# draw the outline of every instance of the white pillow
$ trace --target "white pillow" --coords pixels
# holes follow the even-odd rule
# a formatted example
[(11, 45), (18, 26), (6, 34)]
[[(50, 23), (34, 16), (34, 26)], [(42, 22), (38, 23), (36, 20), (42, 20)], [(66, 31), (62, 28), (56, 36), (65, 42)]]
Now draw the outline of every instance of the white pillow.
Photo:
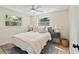
[(37, 26), (33, 28), (34, 33), (35, 32), (38, 32), (38, 27)]
[(39, 28), (38, 26), (38, 32), (43, 33), (47, 32), (45, 27), (44, 26), (40, 26)]
[(47, 32), (46, 27), (42, 26), (37, 26), (33, 28), (33, 31), (36, 32), (43, 33)]

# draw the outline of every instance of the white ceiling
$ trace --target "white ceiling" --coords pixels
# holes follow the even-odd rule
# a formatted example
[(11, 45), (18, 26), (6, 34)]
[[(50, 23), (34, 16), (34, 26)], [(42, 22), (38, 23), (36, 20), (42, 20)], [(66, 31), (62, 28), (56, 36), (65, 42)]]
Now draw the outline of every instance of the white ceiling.
[(45, 13), (52, 12), (60, 10), (67, 9), (70, 7), (66, 5), (36, 5), (37, 8), (39, 6), (38, 10), (44, 11), (42, 12), (38, 12), (34, 13), (30, 12), (30, 10), (32, 7), (32, 5), (3, 5), (0, 7), (2, 7), (13, 10), (19, 12), (29, 15), (36, 15)]

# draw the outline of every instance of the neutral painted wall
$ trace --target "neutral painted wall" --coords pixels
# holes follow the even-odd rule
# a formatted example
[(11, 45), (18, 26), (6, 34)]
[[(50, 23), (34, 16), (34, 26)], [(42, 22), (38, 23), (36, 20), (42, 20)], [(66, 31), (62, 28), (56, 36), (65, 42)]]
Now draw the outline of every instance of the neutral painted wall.
[[(25, 15), (21, 13), (16, 12), (5, 8), (1, 8), (0, 6), (0, 45), (7, 43), (11, 40), (9, 39), (12, 39), (12, 37), (14, 34), (23, 32), (27, 31), (27, 27), (29, 24), (29, 18), (30, 20), (29, 16)], [(5, 26), (5, 19), (6, 21), (5, 17), (6, 13), (7, 15), (20, 16), (22, 17), (22, 26)]]
[(38, 24), (37, 24), (40, 18), (45, 17), (49, 17), (50, 19), (50, 27), (51, 25), (54, 29), (55, 27), (55, 26), (59, 29), (60, 29), (61, 34), (62, 38), (68, 38), (69, 40), (69, 17), (68, 19), (69, 14), (68, 9), (66, 10), (62, 10), (48, 13), (44, 14), (42, 14), (34, 16), (31, 17), (31, 25), (36, 26), (38, 26)]
[[(12, 40), (12, 36), (15, 34), (27, 31), (27, 27), (29, 24), (35, 26), (37, 26), (37, 24), (40, 18), (45, 17), (49, 17), (50, 19), (50, 26), (54, 27), (56, 25), (61, 31), (62, 37), (67, 38), (69, 38), (69, 25), (68, 14), (68, 10), (65, 10), (53, 12), (44, 14), (42, 14), (35, 16), (28, 16), (21, 13), (17, 12), (4, 8), (0, 8), (0, 45), (4, 44), (10, 41), (11, 38)], [(6, 14), (16, 16), (22, 16), (23, 17), (22, 22), (22, 26), (5, 26), (5, 16)]]
[(79, 53), (79, 51), (77, 49), (73, 48), (73, 44), (79, 44), (79, 6), (70, 6), (69, 13), (70, 26), (70, 53)]

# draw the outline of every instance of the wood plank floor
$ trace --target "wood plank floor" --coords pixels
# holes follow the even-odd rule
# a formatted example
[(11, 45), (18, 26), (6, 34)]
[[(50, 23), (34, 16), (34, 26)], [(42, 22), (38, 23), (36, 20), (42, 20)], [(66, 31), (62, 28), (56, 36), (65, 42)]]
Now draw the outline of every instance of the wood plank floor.
[[(43, 50), (42, 48), (41, 54), (69, 54), (69, 47), (63, 47), (63, 46), (56, 43), (48, 42), (48, 43), (44, 48)], [(16, 45), (11, 44), (7, 44), (0, 47), (0, 54), (29, 54), (27, 52), (22, 50), (18, 47), (14, 46)]]
[(49, 42), (44, 48), (42, 52), (44, 54), (69, 54), (69, 47), (65, 47), (59, 44), (55, 43)]

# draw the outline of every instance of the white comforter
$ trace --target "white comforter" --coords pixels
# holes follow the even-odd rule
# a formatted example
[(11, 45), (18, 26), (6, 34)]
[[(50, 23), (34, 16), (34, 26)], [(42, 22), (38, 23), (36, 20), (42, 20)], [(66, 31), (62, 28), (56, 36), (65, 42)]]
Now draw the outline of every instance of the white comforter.
[(23, 50), (27, 51), (28, 53), (35, 54), (39, 54), (43, 48), (46, 44), (47, 41), (50, 40), (51, 40), (50, 34), (48, 32), (46, 33), (42, 33), (36, 32), (30, 31), (32, 32), (28, 32), (14, 35), (13, 38), (15, 39), (12, 39), (12, 43), (19, 47)]

